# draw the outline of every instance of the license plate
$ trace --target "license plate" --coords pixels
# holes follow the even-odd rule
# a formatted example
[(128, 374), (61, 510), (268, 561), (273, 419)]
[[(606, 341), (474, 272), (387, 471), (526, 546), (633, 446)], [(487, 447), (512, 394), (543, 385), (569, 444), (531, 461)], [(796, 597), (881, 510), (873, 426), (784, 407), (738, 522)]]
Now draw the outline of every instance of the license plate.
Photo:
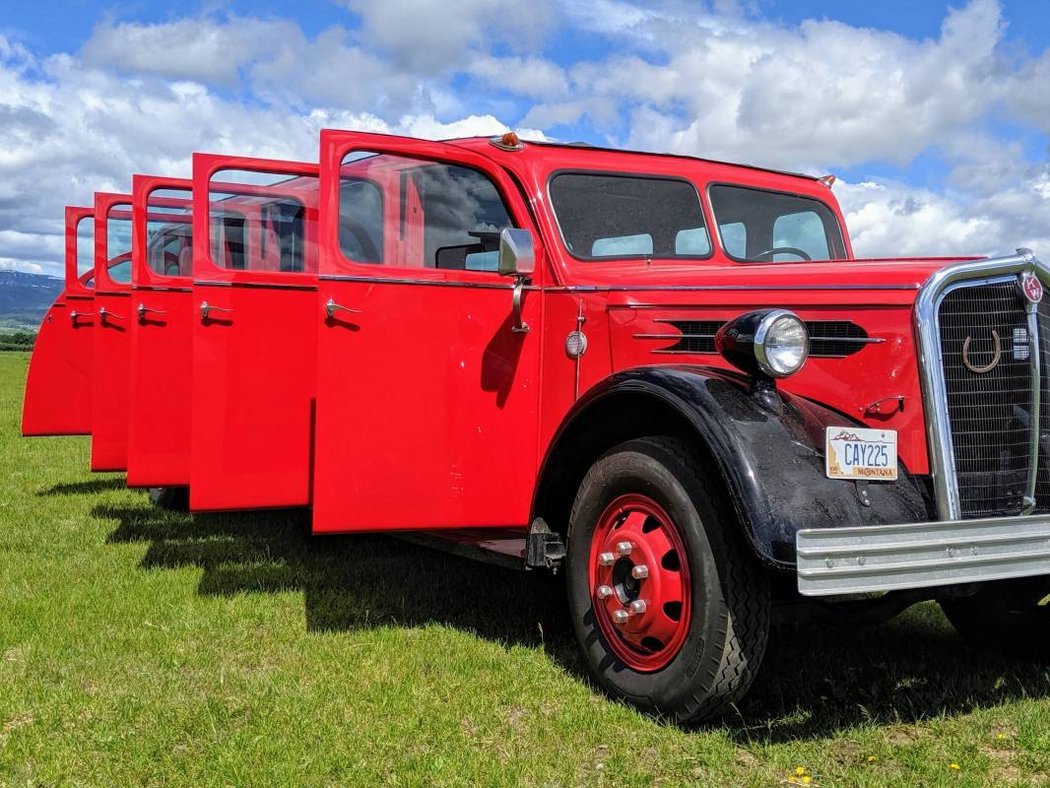
[(898, 479), (897, 444), (897, 432), (893, 430), (861, 429), (850, 427), (826, 427), (826, 474), (828, 478), (858, 480), (891, 481)]

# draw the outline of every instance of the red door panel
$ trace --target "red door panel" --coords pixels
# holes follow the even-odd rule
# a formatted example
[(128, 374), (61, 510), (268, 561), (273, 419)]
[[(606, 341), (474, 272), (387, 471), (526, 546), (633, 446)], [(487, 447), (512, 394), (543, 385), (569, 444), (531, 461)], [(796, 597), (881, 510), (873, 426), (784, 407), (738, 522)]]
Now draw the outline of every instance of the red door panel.
[[(491, 270), (493, 243), (501, 224), (470, 209), (458, 226), (446, 219), (472, 200), (504, 206), (503, 223), (534, 230), (524, 205), (506, 174), (485, 157), (443, 144), (343, 132), (322, 132), (322, 228), (321, 281), (318, 305), (318, 371), (313, 528), (318, 532), (395, 529), (526, 526), (537, 465), (539, 343), (542, 301), (536, 289), (525, 292), (523, 316), (531, 331), (514, 332), (513, 282)], [(366, 178), (383, 190), (381, 262), (366, 265), (361, 243), (346, 234), (367, 221), (345, 202), (357, 178)], [(465, 171), (443, 167), (469, 168), (471, 187), (455, 185)], [(350, 150), (383, 154), (354, 160), (345, 158)], [(470, 257), (481, 266), (471, 271)]]
[(82, 246), (90, 243), (94, 212), (92, 208), (67, 207), (65, 213), (65, 288), (43, 319), (30, 360), (24, 397), (22, 420), (22, 434), (28, 436), (89, 434), (91, 430), (91, 405), (92, 335), (94, 323), (93, 292), (78, 276), (78, 229)]
[[(225, 510), (309, 505), (310, 499), (312, 412), (316, 381), (316, 237), (317, 165), (199, 155), (194, 156), (194, 276), (191, 311), (193, 364), (191, 403), (191, 454), (190, 505), (192, 510)], [(273, 177), (239, 178), (245, 172)]]
[(133, 183), (133, 218), (132, 303), (134, 319), (130, 324), (130, 362), (129, 419), (127, 481), (131, 487), (184, 486), (190, 483), (190, 455), (193, 303), (192, 298), (192, 181), (135, 175)]
[(126, 469), (127, 459), (129, 367), (130, 347), (129, 331), (133, 316), (130, 293), (131, 243), (131, 195), (97, 193), (96, 197), (95, 220), (95, 298), (96, 328), (93, 334), (93, 367), (91, 403), (92, 419), (91, 470), (96, 471), (122, 471)]

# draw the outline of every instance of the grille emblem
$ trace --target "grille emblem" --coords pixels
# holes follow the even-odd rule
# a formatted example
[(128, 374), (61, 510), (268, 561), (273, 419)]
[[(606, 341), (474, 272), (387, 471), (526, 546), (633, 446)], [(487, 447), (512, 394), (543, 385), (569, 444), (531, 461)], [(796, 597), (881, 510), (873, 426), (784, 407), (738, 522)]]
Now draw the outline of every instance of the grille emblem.
[(1025, 273), (1021, 278), (1021, 288), (1026, 298), (1032, 303), (1039, 303), (1043, 296), (1043, 287), (1041, 282), (1038, 277), (1031, 273)]
[(976, 374), (984, 374), (993, 370), (999, 363), (1001, 358), (1002, 350), (1000, 337), (996, 331), (992, 330), (992, 338), (994, 345), (994, 351), (993, 356), (990, 362), (983, 366), (978, 366), (973, 363), (970, 358), (970, 348), (972, 340), (972, 336), (967, 336), (964, 341), (962, 351), (962, 359), (963, 363), (968, 370)]

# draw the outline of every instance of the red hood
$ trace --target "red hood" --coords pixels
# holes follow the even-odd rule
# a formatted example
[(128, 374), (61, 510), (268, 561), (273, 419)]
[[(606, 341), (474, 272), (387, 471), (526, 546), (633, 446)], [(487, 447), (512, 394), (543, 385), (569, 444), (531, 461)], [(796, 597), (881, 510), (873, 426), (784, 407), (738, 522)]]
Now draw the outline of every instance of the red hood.
[[(686, 302), (711, 302), (702, 293), (722, 293), (718, 300), (735, 303), (737, 296), (747, 293), (745, 300), (754, 303), (770, 299), (756, 297), (756, 293), (782, 294), (778, 300), (834, 303), (899, 305), (913, 302), (918, 289), (936, 270), (975, 258), (922, 258), (755, 264), (687, 264), (655, 261), (649, 266), (636, 262), (575, 264), (573, 285), (623, 291), (627, 302), (635, 300), (634, 293), (646, 300)], [(695, 291), (697, 296), (683, 295)], [(860, 298), (852, 294), (865, 294)]]

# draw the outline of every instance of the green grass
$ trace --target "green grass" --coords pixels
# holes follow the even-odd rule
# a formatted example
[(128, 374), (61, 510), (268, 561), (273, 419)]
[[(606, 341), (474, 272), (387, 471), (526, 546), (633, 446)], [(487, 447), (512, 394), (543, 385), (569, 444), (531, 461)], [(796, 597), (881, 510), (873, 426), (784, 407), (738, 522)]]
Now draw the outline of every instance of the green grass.
[(0, 366), (0, 784), (126, 785), (131, 784), (617, 784), (778, 785), (803, 765), (815, 786), (1050, 784), (1050, 668), (968, 650), (934, 606), (920, 606), (883, 627), (845, 632), (811, 624), (778, 624), (762, 674), (734, 720), (685, 732), (610, 701), (589, 684), (577, 654), (557, 582), (496, 569), (376, 536), (312, 538), (306, 515), (295, 512), (190, 517), (153, 511), (142, 493), (126, 490), (117, 475), (90, 475), (87, 438), (21, 439), (17, 433), (27, 354), (4, 353)]

